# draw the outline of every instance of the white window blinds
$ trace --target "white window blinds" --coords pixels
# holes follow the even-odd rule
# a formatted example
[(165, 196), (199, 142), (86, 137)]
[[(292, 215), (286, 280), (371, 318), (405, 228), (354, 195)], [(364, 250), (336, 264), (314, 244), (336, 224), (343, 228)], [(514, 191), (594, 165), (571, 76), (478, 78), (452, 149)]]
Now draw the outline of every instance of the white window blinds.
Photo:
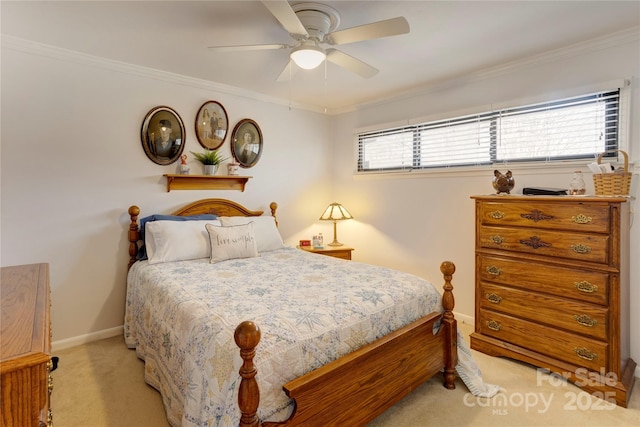
[(619, 89), (544, 103), (505, 109), (443, 120), (358, 134), (358, 171), (383, 171), (491, 164), (497, 162), (546, 161), (587, 158), (618, 147), (619, 107)]

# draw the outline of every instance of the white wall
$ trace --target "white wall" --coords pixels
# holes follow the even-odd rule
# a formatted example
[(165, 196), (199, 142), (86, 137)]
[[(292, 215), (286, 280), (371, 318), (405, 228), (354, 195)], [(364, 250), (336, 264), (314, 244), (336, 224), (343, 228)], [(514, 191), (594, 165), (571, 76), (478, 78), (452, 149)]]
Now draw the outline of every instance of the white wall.
[[(357, 219), (340, 224), (340, 239), (357, 247), (356, 258), (405, 270), (431, 278), (436, 284), (440, 283), (439, 263), (444, 260), (452, 260), (458, 267), (453, 281), (457, 312), (467, 321), (474, 313), (474, 205), (470, 195), (492, 193), (493, 168), (480, 168), (462, 173), (403, 174), (368, 176), (354, 176), (355, 160), (353, 135), (356, 131), (389, 123), (413, 122), (420, 117), (434, 117), (476, 108), (486, 111), (489, 105), (521, 99), (533, 99), (544, 95), (551, 98), (603, 82), (635, 76), (631, 94), (632, 119), (629, 154), (637, 165), (640, 158), (640, 92), (638, 88), (640, 71), (640, 47), (637, 35), (630, 41), (624, 36), (621, 43), (606, 49), (584, 49), (578, 52), (570, 50), (541, 58), (535, 63), (518, 64), (451, 82), (427, 91), (341, 115), (335, 123), (334, 197), (346, 205)], [(514, 164), (497, 167), (504, 172), (509, 169), (514, 173), (517, 193), (526, 186), (567, 187), (574, 169), (588, 170), (581, 161), (580, 164), (553, 169), (541, 167), (527, 168)], [(640, 268), (637, 262), (631, 262), (631, 298), (621, 302), (631, 304), (631, 354), (636, 362), (640, 361)], [(640, 215), (637, 204), (639, 182), (636, 175), (632, 190), (635, 200), (630, 201), (634, 215), (631, 233), (631, 261), (640, 258)], [(590, 173), (585, 173), (588, 193), (594, 192)]]
[[(494, 103), (559, 93), (600, 82), (640, 75), (638, 37), (631, 42), (600, 50), (570, 54), (460, 80), (397, 100), (332, 117), (299, 110), (207, 83), (3, 38), (1, 72), (2, 85), (0, 266), (48, 261), (51, 265), (53, 340), (68, 344), (98, 337), (103, 331), (112, 332), (122, 325), (128, 252), (126, 208), (138, 204), (144, 213), (168, 212), (193, 200), (209, 197), (232, 198), (251, 208), (267, 210), (270, 201), (277, 201), (282, 234), (290, 245), (319, 231), (331, 237), (332, 226), (316, 219), (330, 201), (342, 201), (357, 219), (338, 224), (340, 240), (355, 247), (354, 259), (406, 270), (431, 279), (438, 287), (441, 282), (439, 263), (446, 259), (454, 261), (458, 269), (454, 277), (457, 314), (468, 321), (473, 315), (473, 241), (474, 226), (472, 194), (491, 193), (491, 170), (404, 176), (354, 177), (353, 135), (356, 130), (377, 125), (465, 110)], [(157, 166), (146, 157), (140, 143), (140, 126), (149, 109), (165, 104), (179, 111), (187, 129), (186, 152), (200, 149), (193, 132), (194, 117), (202, 102), (214, 99), (226, 106), (231, 126), (246, 117), (256, 120), (264, 133), (264, 153), (257, 166), (246, 171), (253, 176), (245, 191), (165, 191), (163, 173), (174, 173), (174, 167)], [(564, 186), (573, 167), (558, 170), (524, 169), (509, 164), (516, 177), (516, 191), (527, 185)], [(637, 309), (632, 314), (632, 357), (640, 362), (640, 320)], [(632, 125), (630, 155), (638, 163), (640, 133), (637, 119)], [(638, 307), (640, 276), (636, 262), (631, 270), (633, 308)], [(636, 226), (632, 228), (632, 260), (639, 257), (638, 209), (634, 209)], [(638, 117), (640, 98), (636, 80), (632, 93), (632, 117)], [(638, 196), (637, 176), (633, 192)], [(222, 147), (228, 152), (228, 139)]]
[[(16, 41), (3, 39), (2, 59), (1, 266), (42, 262), (50, 263), (52, 295), (53, 342), (89, 339), (105, 330), (110, 333), (123, 324), (128, 243), (126, 233), (129, 222), (127, 208), (137, 203), (143, 214), (167, 213), (191, 201), (212, 197), (231, 198), (253, 209), (269, 210), (270, 201), (279, 202), (281, 230), (288, 242), (299, 233), (310, 235), (308, 228), (330, 201), (328, 179), (332, 152), (328, 140), (328, 118), (323, 115), (289, 108), (282, 105), (212, 89), (211, 84)], [(218, 100), (227, 111), (231, 128), (221, 149), (230, 155), (231, 129), (242, 118), (252, 118), (260, 125), (264, 138), (263, 154), (257, 165), (241, 172), (253, 176), (243, 191), (167, 191), (163, 173), (175, 173), (176, 165), (164, 167), (155, 164), (146, 157), (140, 142), (140, 127), (148, 111), (159, 104), (175, 108), (183, 119), (187, 135), (185, 153), (202, 150), (195, 137), (194, 120), (199, 107), (208, 100)], [(193, 173), (200, 173), (200, 164), (192, 163)]]

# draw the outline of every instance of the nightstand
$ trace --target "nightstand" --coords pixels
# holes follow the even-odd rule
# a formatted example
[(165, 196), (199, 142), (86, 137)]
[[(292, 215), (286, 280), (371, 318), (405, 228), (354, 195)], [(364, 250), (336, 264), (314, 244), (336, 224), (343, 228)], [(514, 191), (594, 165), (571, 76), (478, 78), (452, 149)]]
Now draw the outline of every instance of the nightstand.
[(298, 246), (298, 248), (309, 252), (314, 253), (325, 255), (348, 260), (351, 260), (351, 254), (354, 249), (350, 247), (344, 246), (326, 246), (322, 249), (317, 249), (312, 246)]

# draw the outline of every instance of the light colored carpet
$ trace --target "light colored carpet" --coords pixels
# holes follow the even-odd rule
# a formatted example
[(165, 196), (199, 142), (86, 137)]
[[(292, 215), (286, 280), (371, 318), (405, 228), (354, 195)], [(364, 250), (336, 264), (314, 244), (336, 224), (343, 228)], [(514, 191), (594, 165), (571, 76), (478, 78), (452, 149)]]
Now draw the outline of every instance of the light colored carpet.
[[(369, 427), (478, 426), (546, 426), (595, 426), (599, 427), (640, 426), (640, 380), (636, 380), (636, 386), (628, 408), (622, 408), (592, 397), (571, 384), (562, 383), (545, 374), (539, 374), (534, 367), (507, 359), (492, 357), (473, 351), (473, 355), (487, 382), (500, 385), (504, 390), (492, 399), (476, 398), (470, 395), (462, 382), (458, 379), (456, 391), (443, 389), (440, 375), (426, 383), (372, 422)], [(60, 359), (59, 368), (52, 373), (54, 386), (52, 397), (54, 425), (60, 427), (168, 427), (159, 393), (143, 381), (144, 365), (136, 356), (134, 351), (126, 348), (122, 337), (115, 337), (56, 352)], [(470, 325), (460, 324), (466, 340), (473, 329)]]

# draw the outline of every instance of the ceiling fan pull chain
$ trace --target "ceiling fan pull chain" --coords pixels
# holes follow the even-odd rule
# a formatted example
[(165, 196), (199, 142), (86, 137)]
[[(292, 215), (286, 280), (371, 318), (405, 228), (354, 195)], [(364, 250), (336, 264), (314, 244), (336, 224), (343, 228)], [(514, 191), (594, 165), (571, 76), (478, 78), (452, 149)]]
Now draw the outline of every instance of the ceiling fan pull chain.
[(288, 108), (290, 112), (292, 109), (292, 61), (289, 61), (287, 68), (288, 68), (289, 78), (288, 85), (289, 99), (289, 103)]
[[(327, 97), (328, 89), (328, 84), (327, 80), (328, 72), (328, 67), (326, 59), (324, 62), (324, 86), (323, 91), (324, 89), (324, 94), (325, 104), (328, 100), (328, 95)], [(325, 113), (326, 115), (327, 111), (326, 103), (324, 109), (324, 115)]]

